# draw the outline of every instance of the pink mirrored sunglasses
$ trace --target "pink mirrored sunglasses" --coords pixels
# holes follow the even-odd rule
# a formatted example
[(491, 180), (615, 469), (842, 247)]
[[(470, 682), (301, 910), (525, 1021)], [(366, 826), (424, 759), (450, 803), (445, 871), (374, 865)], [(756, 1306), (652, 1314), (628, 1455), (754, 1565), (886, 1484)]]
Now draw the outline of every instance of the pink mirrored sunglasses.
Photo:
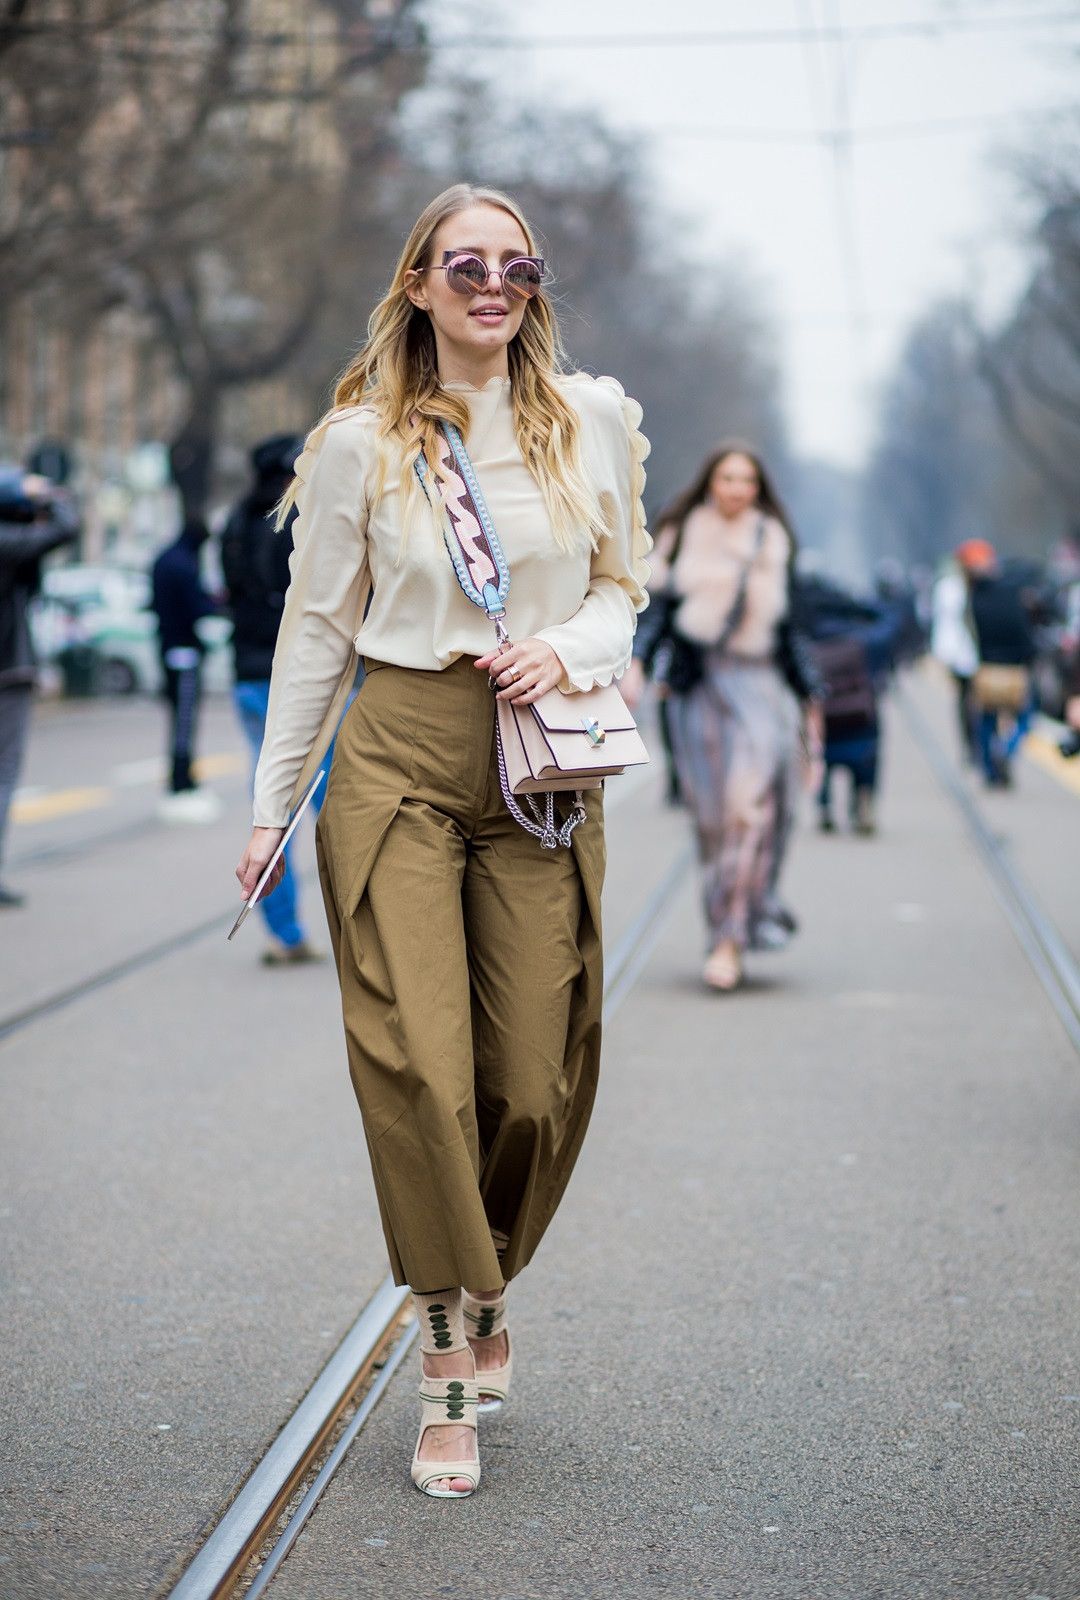
[(471, 296), (484, 292), (493, 273), (499, 278), (501, 287), (508, 296), (528, 300), (533, 298), (539, 293), (545, 278), (545, 264), (542, 258), (523, 256), (513, 258), (500, 269), (493, 269), (479, 256), (473, 253), (445, 251), (442, 264), (421, 270), (442, 270), (446, 275), (446, 282), (450, 289), (459, 294)]

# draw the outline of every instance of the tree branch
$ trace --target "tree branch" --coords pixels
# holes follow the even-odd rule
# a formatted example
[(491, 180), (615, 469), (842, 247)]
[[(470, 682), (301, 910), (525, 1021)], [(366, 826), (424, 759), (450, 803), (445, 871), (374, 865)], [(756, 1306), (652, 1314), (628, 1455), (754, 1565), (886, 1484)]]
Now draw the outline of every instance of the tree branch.
[(1028, 436), (1011, 388), (986, 342), (980, 338), (977, 347), (977, 368), (987, 384), (1003, 423), (1019, 448), (1033, 466), (1050, 481), (1061, 495), (1071, 502), (1076, 494), (1078, 479), (1070, 479), (1062, 474), (1052, 456)]
[(1019, 381), (1034, 399), (1055, 413), (1069, 426), (1080, 429), (1080, 398), (1066, 394), (1047, 382), (1043, 376), (1033, 369), (1031, 355), (1029, 351), (1022, 355), (1014, 356), (1014, 365)]

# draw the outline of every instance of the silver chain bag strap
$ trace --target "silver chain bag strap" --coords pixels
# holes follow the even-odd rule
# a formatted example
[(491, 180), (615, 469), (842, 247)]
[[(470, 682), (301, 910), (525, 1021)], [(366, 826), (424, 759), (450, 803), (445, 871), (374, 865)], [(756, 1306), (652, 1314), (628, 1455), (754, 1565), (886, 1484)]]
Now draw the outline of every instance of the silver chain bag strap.
[[(570, 845), (573, 830), (585, 819), (584, 790), (649, 759), (632, 716), (615, 684), (569, 694), (555, 688), (524, 707), (513, 701), (496, 700), (496, 742), (501, 791), (512, 817), (547, 849)], [(462, 592), (492, 620), (500, 649), (512, 644), (506, 625), (506, 604), (510, 582), (509, 567), (459, 430), (442, 421), (440, 464), (446, 477), (443, 497), (435, 493), (422, 452), (415, 467), (426, 495), (442, 522), (444, 539)], [(574, 792), (574, 803), (567, 818), (557, 826), (554, 793)]]

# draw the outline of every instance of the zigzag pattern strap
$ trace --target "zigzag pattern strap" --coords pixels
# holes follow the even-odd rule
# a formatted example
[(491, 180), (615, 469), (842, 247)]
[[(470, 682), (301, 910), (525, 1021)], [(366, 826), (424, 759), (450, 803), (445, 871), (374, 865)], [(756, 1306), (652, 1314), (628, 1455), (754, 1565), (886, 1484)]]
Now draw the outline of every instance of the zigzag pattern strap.
[[(460, 585), (469, 600), (493, 618), (504, 614), (510, 579), (509, 568), (460, 432), (451, 424), (443, 422), (439, 424), (442, 441), (440, 463), (446, 475), (442, 503), (446, 515), (444, 538)], [(426, 493), (432, 498), (427, 479), (427, 465), (422, 454), (417, 458), (416, 470)]]

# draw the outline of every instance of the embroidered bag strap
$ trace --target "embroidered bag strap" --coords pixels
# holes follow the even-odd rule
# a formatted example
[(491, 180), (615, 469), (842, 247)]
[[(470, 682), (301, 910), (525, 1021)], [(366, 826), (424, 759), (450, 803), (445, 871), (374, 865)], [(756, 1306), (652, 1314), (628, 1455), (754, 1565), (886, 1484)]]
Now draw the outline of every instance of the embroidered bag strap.
[[(505, 625), (505, 605), (510, 583), (509, 567), (461, 434), (454, 425), (440, 420), (439, 427), (442, 440), (440, 464), (444, 472), (445, 489), (441, 500), (430, 483), (430, 470), (421, 450), (414, 467), (425, 493), (437, 515), (442, 512), (443, 535), (459, 584), (467, 598), (486, 613), (493, 623), (498, 644), (504, 649), (512, 643)], [(531, 817), (527, 815), (510, 788), (498, 720), (496, 715), (496, 740), (500, 785), (506, 805), (517, 822), (546, 848), (569, 846), (571, 834), (586, 816), (582, 792), (576, 794), (574, 807), (561, 826), (556, 826), (553, 792), (545, 793), (543, 809), (531, 793), (525, 796)]]
[(424, 491), (437, 514), (441, 512), (443, 537), (460, 586), (466, 597), (493, 621), (500, 645), (510, 643), (505, 627), (505, 608), (511, 573), (459, 430), (450, 423), (440, 422), (440, 464), (444, 473), (444, 489), (440, 498), (429, 483), (429, 466), (421, 451), (414, 466)]

